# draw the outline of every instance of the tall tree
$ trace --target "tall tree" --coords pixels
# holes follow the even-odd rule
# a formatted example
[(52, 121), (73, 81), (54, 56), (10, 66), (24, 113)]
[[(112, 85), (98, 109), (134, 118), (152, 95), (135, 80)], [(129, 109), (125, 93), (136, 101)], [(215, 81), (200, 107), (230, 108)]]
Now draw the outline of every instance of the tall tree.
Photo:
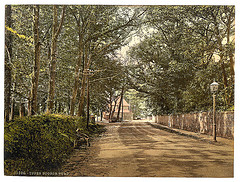
[[(6, 30), (5, 33), (5, 59), (4, 64), (5, 68), (4, 89), (4, 117), (5, 121), (8, 121), (9, 119), (10, 110), (11, 100), (11, 86), (12, 82), (11, 75), (11, 67), (12, 49), (12, 37), (11, 32), (10, 32)], [(5, 25), (8, 27), (12, 27), (12, 12), (11, 5), (6, 5), (5, 8)]]
[(39, 12), (40, 10), (39, 5), (34, 5), (33, 10), (33, 27), (34, 53), (34, 63), (33, 70), (32, 83), (30, 99), (30, 103), (29, 108), (28, 115), (33, 115), (37, 114), (38, 110), (37, 106), (37, 99), (38, 83), (39, 79), (40, 63), (40, 48), (39, 29)]
[(61, 31), (63, 25), (65, 13), (65, 10), (66, 6), (63, 6), (61, 19), (59, 25), (58, 23), (58, 19), (57, 6), (55, 5), (53, 5), (53, 20), (52, 33), (51, 48), (51, 52), (50, 69), (49, 88), (47, 104), (47, 113), (52, 113), (52, 112), (54, 105), (55, 86), (56, 74), (56, 61), (57, 43), (57, 39)]
[(6, 30), (12, 37), (12, 50), (11, 63), (11, 77), (12, 87), (11, 92), (12, 101), (15, 101), (15, 104), (11, 104), (12, 110), (15, 111), (11, 114), (16, 114), (19, 106), (19, 102), (25, 103), (29, 98), (29, 94), (31, 86), (31, 82), (33, 63), (33, 44), (32, 33), (33, 35), (32, 26), (32, 6), (26, 5), (21, 6), (15, 5), (11, 5), (12, 13), (12, 26), (10, 27), (6, 26)]
[(90, 64), (91, 60), (91, 56), (88, 51), (88, 47), (86, 46), (85, 45), (84, 56), (84, 64), (82, 76), (81, 85), (80, 94), (80, 98), (79, 102), (78, 111), (77, 115), (79, 116), (83, 116), (84, 108), (85, 93), (87, 77), (88, 77)]
[[(82, 8), (83, 7), (79, 6), (77, 7), (71, 7), (71, 10), (70, 8), (72, 15), (73, 15), (76, 22), (77, 27), (78, 39), (78, 58), (76, 62), (74, 77), (74, 85), (72, 90), (72, 94), (70, 104), (70, 115), (74, 115), (76, 99), (77, 98), (77, 94), (79, 87), (79, 80), (81, 72), (80, 68), (82, 63), (83, 54), (83, 50), (84, 42), (83, 43), (84, 33), (85, 33), (87, 28), (89, 25), (86, 18), (84, 18), (83, 13), (85, 12), (81, 12)], [(86, 7), (87, 9), (90, 7)]]

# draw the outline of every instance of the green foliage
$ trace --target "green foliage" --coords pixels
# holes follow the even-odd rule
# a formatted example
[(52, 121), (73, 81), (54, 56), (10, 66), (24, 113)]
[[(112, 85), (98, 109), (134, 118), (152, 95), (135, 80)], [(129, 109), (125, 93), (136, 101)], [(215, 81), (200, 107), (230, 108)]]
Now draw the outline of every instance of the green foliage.
[(135, 118), (140, 116), (141, 117), (145, 117), (152, 114), (151, 113), (151, 112), (147, 106), (147, 99), (149, 99), (142, 94), (142, 93), (137, 91), (133, 89), (130, 89), (126, 91), (124, 95), (126, 101), (131, 105), (131, 109), (133, 113), (133, 117)]
[(145, 98), (148, 98), (148, 104), (154, 114), (167, 114), (177, 112), (187, 112), (209, 110), (212, 108), (211, 94), (208, 86), (215, 80), (219, 83), (219, 90), (217, 100), (217, 110), (226, 110), (234, 105), (234, 49), (235, 45), (234, 40), (235, 35), (234, 30), (235, 30), (234, 15), (235, 13), (234, 6), (155, 6), (149, 8), (145, 17), (148, 22), (146, 25), (146, 31), (151, 29), (141, 42), (132, 47), (129, 52), (128, 73), (128, 79), (131, 86), (136, 90), (143, 93)]
[[(123, 77), (113, 73), (119, 70), (118, 60), (116, 58), (116, 51), (129, 42), (132, 32), (139, 28), (140, 16), (144, 8), (138, 7), (128, 7), (93, 5), (66, 5), (65, 20), (63, 24), (62, 29), (57, 42), (55, 92), (54, 102), (55, 104), (53, 113), (62, 113), (69, 114), (69, 104), (72, 97), (76, 74), (79, 78), (78, 88), (82, 84), (81, 79), (83, 78), (82, 73), (84, 65), (84, 60), (91, 57), (91, 63), (88, 69), (95, 70), (101, 70), (100, 72), (96, 72), (95, 77), (90, 80), (95, 81), (98, 85), (92, 85), (91, 91), (94, 98), (92, 99), (94, 107), (93, 111), (102, 109), (106, 102), (108, 96), (105, 91), (109, 92), (110, 88), (118, 89), (120, 79), (115, 79)], [(16, 102), (22, 102), (27, 103), (29, 100), (29, 88), (31, 88), (31, 82), (33, 74), (33, 68), (32, 61), (34, 57), (33, 46), (30, 45), (30, 39), (23, 39), (23, 35), (26, 37), (33, 37), (33, 5), (12, 5), (12, 26), (5, 30), (9, 32), (13, 35), (12, 45), (13, 49), (13, 55), (11, 59), (12, 73), (12, 82), (14, 86), (12, 97)], [(40, 68), (38, 93), (38, 114), (46, 111), (49, 83), (49, 77), (50, 69), (49, 65), (51, 56), (51, 45), (53, 14), (52, 5), (40, 5), (39, 25), (41, 52)], [(60, 15), (63, 5), (59, 5), (58, 14)], [(78, 94), (76, 100), (76, 109), (79, 100), (80, 94)], [(83, 50), (83, 55), (79, 55), (80, 52), (79, 47)], [(16, 111), (20, 106), (16, 104)], [(104, 85), (110, 85), (106, 89)], [(103, 92), (98, 93), (99, 89)], [(79, 70), (78, 74), (75, 70)], [(82, 59), (79, 64), (79, 59)], [(109, 78), (112, 76), (114, 79)]]
[(67, 159), (69, 155), (73, 150), (73, 142), (76, 137), (76, 129), (79, 128), (84, 132), (90, 135), (98, 132), (100, 127), (97, 125), (90, 124), (88, 132), (82, 118), (77, 117), (73, 117), (58, 115), (43, 115), (41, 116), (35, 116), (22, 118), (18, 118), (15, 120), (5, 124), (4, 142), (5, 162), (5, 175), (14, 175), (18, 171), (44, 171), (56, 169)]

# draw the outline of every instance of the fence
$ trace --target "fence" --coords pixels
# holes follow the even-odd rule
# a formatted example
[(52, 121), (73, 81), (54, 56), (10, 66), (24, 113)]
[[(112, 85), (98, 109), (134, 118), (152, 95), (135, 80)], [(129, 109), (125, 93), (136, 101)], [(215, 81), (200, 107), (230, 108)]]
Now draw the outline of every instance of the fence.
[[(212, 112), (202, 112), (198, 113), (195, 113), (171, 115), (155, 116), (155, 122), (160, 124), (174, 128), (190, 131), (202, 133), (210, 135), (212, 134)], [(217, 130), (217, 136), (234, 139), (234, 112), (230, 111), (226, 111), (228, 112), (217, 112), (216, 114)]]

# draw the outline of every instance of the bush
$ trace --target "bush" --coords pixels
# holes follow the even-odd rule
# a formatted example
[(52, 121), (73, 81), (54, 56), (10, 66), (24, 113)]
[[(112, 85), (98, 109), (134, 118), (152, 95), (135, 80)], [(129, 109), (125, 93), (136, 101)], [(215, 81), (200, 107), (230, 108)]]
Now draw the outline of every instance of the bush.
[[(80, 128), (84, 131), (86, 131), (86, 127), (83, 123), (81, 118), (77, 117), (73, 117), (58, 115), (44, 115), (40, 116), (35, 116), (20, 118), (18, 118), (5, 124), (4, 131), (5, 129), (4, 138), (4, 163), (5, 175), (13, 175), (19, 171), (23, 171), (27, 174), (29, 170), (34, 171), (45, 171), (53, 169), (57, 169), (68, 157), (73, 150), (73, 142), (76, 136), (75, 134), (76, 128)], [(94, 128), (95, 126), (91, 126)]]

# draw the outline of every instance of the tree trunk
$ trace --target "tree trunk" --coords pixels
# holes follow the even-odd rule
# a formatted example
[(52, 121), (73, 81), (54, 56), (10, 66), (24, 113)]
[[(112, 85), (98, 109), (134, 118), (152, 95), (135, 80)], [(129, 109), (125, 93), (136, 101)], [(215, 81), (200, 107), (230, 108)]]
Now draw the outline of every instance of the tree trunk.
[(90, 87), (89, 82), (89, 76), (87, 79), (87, 130), (89, 126), (90, 115), (89, 111), (90, 107), (90, 101), (89, 88)]
[(79, 44), (78, 49), (79, 49), (78, 53), (79, 51), (78, 60), (76, 65), (74, 81), (74, 85), (71, 98), (70, 107), (70, 115), (74, 115), (76, 99), (77, 95), (77, 93), (79, 86), (79, 79), (80, 75), (81, 71), (80, 73), (80, 68), (82, 60), (83, 52), (83, 46), (82, 37), (80, 33), (80, 29), (79, 32)]
[(24, 116), (25, 114), (25, 108), (24, 103), (20, 102), (19, 111), (19, 116), (20, 118)]
[[(235, 25), (235, 21), (232, 20), (233, 16), (232, 18), (232, 14), (233, 8), (231, 9), (231, 13), (230, 13), (226, 24), (227, 26), (227, 43), (230, 47), (231, 43), (230, 42), (231, 32), (230, 32), (231, 30), (231, 26), (233, 22)], [(230, 71), (232, 83), (234, 83), (234, 77), (235, 73), (234, 66), (234, 62), (232, 49), (233, 48), (229, 47), (229, 53), (228, 51), (230, 62)]]
[(109, 112), (109, 116), (108, 120), (110, 121), (110, 119), (112, 111), (112, 95), (110, 91), (110, 101)]
[(30, 105), (28, 115), (33, 115), (37, 114), (37, 93), (39, 76), (40, 64), (40, 49), (39, 30), (39, 5), (35, 5), (33, 9), (33, 24), (34, 42), (34, 67), (32, 81), (31, 94), (30, 101)]
[(215, 29), (217, 37), (217, 41), (219, 48), (220, 54), (220, 58), (219, 63), (221, 67), (222, 72), (222, 76), (224, 85), (225, 93), (224, 95), (225, 103), (227, 103), (228, 97), (227, 89), (228, 85), (227, 77), (225, 69), (225, 67), (224, 62), (223, 57), (224, 59), (223, 50), (224, 52), (222, 42), (220, 35), (219, 28), (218, 30), (218, 25), (215, 17)]
[(88, 54), (87, 48), (85, 48), (84, 57), (84, 68), (82, 80), (81, 85), (80, 99), (79, 104), (78, 114), (76, 115), (81, 116), (85, 115), (84, 114), (84, 105), (85, 95), (86, 83), (87, 77), (89, 73), (89, 71), (88, 73), (91, 58), (89, 54), (89, 58), (87, 55), (88, 55), (87, 52)]
[(109, 121), (112, 121), (113, 119), (113, 117), (115, 112), (117, 101), (117, 99), (115, 99), (114, 102), (114, 106), (112, 111), (111, 114)]
[(121, 119), (123, 122), (123, 116), (124, 118), (123, 112), (123, 108), (124, 110), (123, 105), (123, 98), (122, 101), (122, 119)]
[(85, 96), (86, 82), (86, 77), (87, 76), (83, 75), (81, 87), (80, 98), (79, 105), (78, 114), (76, 115), (81, 116), (82, 116), (84, 111), (84, 104)]
[(11, 98), (11, 110), (9, 118), (9, 120), (14, 120), (14, 115), (15, 103), (15, 99), (14, 95), (16, 94), (14, 94), (16, 86), (16, 82), (13, 83)]
[[(11, 100), (11, 81), (12, 83), (11, 74), (11, 68), (10, 64), (12, 55), (12, 37), (11, 32), (7, 31), (5, 31), (5, 57), (4, 64), (5, 68), (4, 83), (4, 119), (6, 122), (9, 121), (10, 108)], [(12, 25), (12, 17), (11, 19), (12, 14), (11, 5), (6, 5), (5, 8), (5, 25), (9, 27), (13, 26)]]
[(58, 21), (57, 6), (55, 5), (53, 5), (53, 24), (52, 33), (51, 52), (50, 71), (49, 87), (47, 107), (47, 113), (51, 114), (53, 110), (54, 104), (55, 87), (56, 73), (56, 60), (57, 42), (57, 38), (61, 31), (64, 19), (65, 9), (65, 5), (63, 8), (62, 13), (62, 17), (59, 26), (58, 25)]
[(230, 65), (230, 70), (232, 83), (234, 83), (234, 78), (235, 74), (234, 65), (235, 63), (234, 62), (232, 50), (229, 51)]
[(58, 113), (61, 113), (62, 111), (62, 105), (59, 101), (58, 106)]
[(54, 113), (57, 113), (57, 108), (58, 104), (57, 100), (54, 104)]
[(223, 55), (220, 55), (220, 62), (222, 70), (223, 84), (224, 82), (224, 88), (227, 88), (228, 87), (227, 74), (226, 75), (225, 65), (223, 64), (225, 64), (223, 60)]
[(31, 112), (30, 106), (31, 108), (31, 89), (28, 95), (28, 99), (27, 108), (27, 112), (28, 114), (26, 115), (30, 116), (31, 115), (30, 110)]
[(222, 71), (222, 75), (224, 86), (225, 93), (224, 96), (226, 107), (229, 99), (229, 95), (227, 89), (228, 85), (228, 81), (224, 63), (224, 51), (222, 43), (222, 40), (220, 34), (219, 26), (215, 15), (214, 19), (215, 23), (214, 21), (216, 35), (217, 37), (217, 41), (220, 53), (220, 58), (219, 62), (221, 66)]
[(14, 120), (14, 116), (15, 102), (14, 97), (12, 97), (11, 106), (11, 110), (9, 120)]
[(229, 95), (228, 103), (227, 104), (229, 105), (231, 101), (234, 101), (234, 90), (232, 86), (234, 85), (235, 79), (235, 74), (234, 65), (235, 65), (234, 61), (234, 57), (231, 44), (233, 44), (230, 41), (231, 34), (230, 32), (232, 23), (233, 23), (232, 19), (232, 15), (230, 14), (228, 18), (227, 27), (227, 45), (229, 46), (228, 48), (228, 52), (230, 64), (230, 86), (232, 88), (228, 91), (230, 92)]
[(124, 87), (122, 87), (120, 98), (118, 110), (117, 117), (117, 121), (119, 121), (120, 112), (121, 108), (121, 106), (123, 99)]

